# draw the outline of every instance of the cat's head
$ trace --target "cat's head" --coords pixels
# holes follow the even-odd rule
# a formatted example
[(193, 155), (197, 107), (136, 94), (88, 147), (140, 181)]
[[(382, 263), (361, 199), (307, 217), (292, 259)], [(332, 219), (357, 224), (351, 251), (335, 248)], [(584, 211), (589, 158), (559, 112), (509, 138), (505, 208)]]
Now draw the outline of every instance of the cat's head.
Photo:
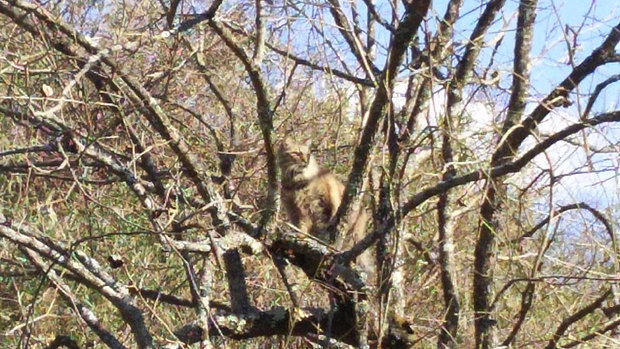
[(308, 164), (311, 158), (310, 141), (303, 143), (298, 143), (294, 141), (287, 137), (281, 142), (279, 150), (279, 154), (280, 160), (285, 160), (285, 163), (289, 163)]
[(293, 178), (291, 177), (303, 173), (307, 173), (309, 175), (319, 167), (311, 153), (310, 145), (310, 141), (303, 143), (298, 143), (286, 137), (280, 144), (278, 154), (280, 166), (284, 177)]

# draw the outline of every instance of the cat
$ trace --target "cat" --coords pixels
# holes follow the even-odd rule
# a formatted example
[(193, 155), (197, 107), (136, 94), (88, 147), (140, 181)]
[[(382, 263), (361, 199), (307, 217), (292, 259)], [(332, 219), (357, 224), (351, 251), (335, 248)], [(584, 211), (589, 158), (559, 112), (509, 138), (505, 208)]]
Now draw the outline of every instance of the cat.
[[(290, 222), (303, 233), (311, 235), (325, 242), (330, 241), (325, 231), (336, 212), (342, 200), (345, 187), (339, 179), (331, 172), (320, 167), (310, 151), (310, 143), (299, 144), (286, 137), (280, 145), (278, 153), (279, 164), (281, 171), (281, 200), (282, 206), (286, 211)], [(364, 236), (366, 229), (367, 216), (365, 210), (361, 209), (355, 213), (349, 223), (349, 229), (345, 236), (337, 240), (336, 247), (342, 247), (342, 241), (348, 241), (345, 247), (349, 247)]]
[[(360, 199), (360, 205), (353, 207), (352, 213), (347, 221), (347, 231), (336, 238), (336, 241), (331, 241), (326, 230), (337, 211), (342, 200), (345, 188), (341, 181), (331, 172), (320, 167), (310, 150), (310, 141), (303, 144), (297, 143), (286, 137), (280, 144), (278, 152), (278, 160), (281, 173), (281, 207), (286, 211), (289, 220), (301, 233), (311, 235), (328, 244), (333, 248), (340, 251), (348, 249), (364, 237), (367, 227), (368, 215)], [(376, 248), (372, 247), (358, 256), (354, 262), (357, 270), (361, 272), (366, 285), (365, 292), (372, 296), (379, 286), (375, 256)], [(377, 324), (369, 324), (371, 328)]]
[[(310, 142), (299, 144), (285, 137), (280, 145), (278, 153), (278, 160), (281, 172), (281, 203), (287, 214), (289, 221), (303, 233), (314, 236), (338, 250), (349, 249), (365, 236), (368, 216), (363, 206), (357, 207), (349, 218), (347, 232), (337, 237), (336, 241), (330, 243), (329, 234), (325, 231), (331, 220), (335, 215), (342, 200), (345, 187), (337, 177), (329, 171), (320, 167), (310, 151)], [(372, 249), (364, 252), (356, 259), (355, 263), (366, 274), (368, 287), (376, 284), (376, 266)]]

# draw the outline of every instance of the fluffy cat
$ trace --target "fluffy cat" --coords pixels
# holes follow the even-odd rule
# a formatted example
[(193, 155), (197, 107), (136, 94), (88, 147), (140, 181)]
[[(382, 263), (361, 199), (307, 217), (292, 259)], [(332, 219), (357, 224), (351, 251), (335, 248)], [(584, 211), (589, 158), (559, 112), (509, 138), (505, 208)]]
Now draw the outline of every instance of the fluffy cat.
[[(329, 236), (324, 232), (336, 212), (343, 198), (344, 186), (330, 171), (321, 168), (311, 154), (309, 144), (298, 144), (287, 138), (281, 143), (278, 155), (281, 172), (281, 202), (288, 215), (289, 221), (302, 232), (316, 237), (325, 242), (329, 242)], [(339, 250), (350, 248), (365, 236), (368, 217), (364, 208), (360, 207), (353, 213), (348, 221), (348, 231), (337, 238), (332, 246)], [(376, 284), (375, 272), (376, 268), (372, 252), (368, 249), (357, 258), (356, 264), (367, 274), (369, 285)]]
[[(302, 232), (316, 237), (324, 241), (329, 241), (328, 236), (322, 234), (335, 214), (342, 200), (344, 189), (344, 185), (329, 171), (321, 168), (310, 151), (309, 144), (299, 144), (287, 138), (281, 143), (278, 155), (282, 178), (281, 183), (281, 196), (282, 206), (286, 211), (291, 222)], [(351, 222), (346, 238), (342, 239), (350, 243), (362, 238), (365, 232), (367, 217), (363, 209), (359, 211)]]

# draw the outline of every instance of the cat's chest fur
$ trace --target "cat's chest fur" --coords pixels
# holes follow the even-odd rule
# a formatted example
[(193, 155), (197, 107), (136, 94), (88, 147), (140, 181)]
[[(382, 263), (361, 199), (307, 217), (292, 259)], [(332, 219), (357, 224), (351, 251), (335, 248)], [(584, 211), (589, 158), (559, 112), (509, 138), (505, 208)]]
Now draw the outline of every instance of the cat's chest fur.
[(283, 207), (285, 207), (292, 223), (296, 226), (303, 232), (322, 238), (320, 233), (324, 231), (332, 217), (334, 216), (341, 202), (344, 187), (333, 174), (326, 171), (322, 171), (314, 177), (305, 180), (296, 187), (287, 189), (283, 189), (281, 194)]

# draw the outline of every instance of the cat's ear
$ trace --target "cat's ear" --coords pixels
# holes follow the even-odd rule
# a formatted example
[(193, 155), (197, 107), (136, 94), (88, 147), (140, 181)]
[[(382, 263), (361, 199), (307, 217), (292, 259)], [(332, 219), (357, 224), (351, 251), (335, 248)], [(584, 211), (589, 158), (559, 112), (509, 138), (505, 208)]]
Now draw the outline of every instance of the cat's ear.
[(304, 144), (308, 149), (311, 149), (312, 147), (312, 139), (309, 139), (305, 141)]

